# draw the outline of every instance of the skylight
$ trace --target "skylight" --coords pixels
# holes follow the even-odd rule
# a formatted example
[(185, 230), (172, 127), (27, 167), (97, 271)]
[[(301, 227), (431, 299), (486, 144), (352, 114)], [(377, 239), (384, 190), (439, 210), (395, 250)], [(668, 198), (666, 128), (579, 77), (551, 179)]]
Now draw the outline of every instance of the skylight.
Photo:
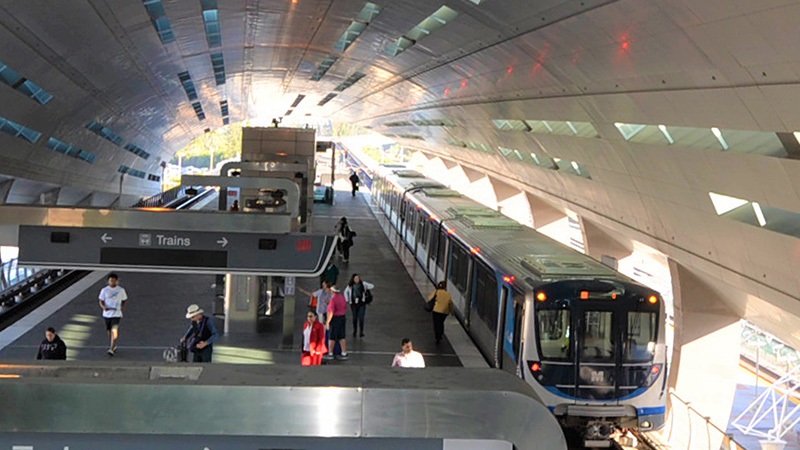
[(708, 192), (709, 196), (717, 215), (723, 217), (753, 226), (793, 237), (800, 238), (800, 214), (792, 211), (766, 206), (760, 203), (712, 192)]
[(125, 165), (120, 165), (117, 172), (129, 175), (135, 177), (143, 179), (145, 178), (147, 174), (145, 172), (135, 169), (129, 167)]
[(315, 81), (319, 81), (327, 72), (338, 59), (338, 56), (332, 54), (327, 57), (318, 65), (317, 69), (311, 79), (311, 80)]
[(400, 127), (411, 126), (415, 125), (412, 122), (408, 121), (397, 121), (393, 122), (388, 122), (383, 124), (383, 126), (388, 127)]
[(318, 104), (318, 106), (323, 106), (331, 100), (337, 96), (337, 94), (335, 94), (331, 93), (324, 97)]
[(219, 11), (216, 0), (201, 0), (203, 21), (209, 48), (213, 48), (221, 46), (221, 27), (219, 19)]
[(23, 77), (18, 73), (0, 61), (0, 81), (21, 92), (30, 98), (42, 105), (47, 104), (53, 97), (52, 95), (33, 82)]
[(712, 133), (715, 137), (722, 147), (723, 150), (728, 150), (729, 146), (722, 133), (720, 129), (716, 127), (712, 127), (711, 129)]
[(0, 132), (2, 132), (31, 143), (35, 143), (41, 138), (41, 133), (37, 131), (2, 117), (0, 117)]
[(199, 102), (195, 102), (191, 104), (199, 120), (205, 120), (205, 115), (202, 106)]
[(291, 106), (291, 108), (296, 108), (300, 103), (306, 96), (302, 94), (299, 94), (294, 101)]
[(124, 140), (121, 136), (98, 122), (93, 120), (86, 124), (86, 128), (101, 137), (113, 143), (118, 146), (121, 146)]
[(395, 57), (429, 35), (434, 31), (443, 27), (454, 20), (458, 16), (458, 12), (447, 6), (442, 6), (435, 12), (429, 16), (417, 25), (387, 48), (386, 52)]
[(160, 182), (161, 178), (159, 175), (151, 174), (150, 174), (148, 176), (148, 181)]
[(198, 97), (196, 89), (190, 75), (188, 71), (185, 71), (178, 74), (178, 76), (182, 86), (186, 93), (189, 101), (193, 101), (198, 99)]
[(85, 162), (92, 164), (96, 161), (96, 156), (92, 153), (75, 147), (57, 139), (52, 137), (50, 137), (45, 145), (52, 150)]
[(350, 87), (361, 79), (367, 75), (360, 72), (356, 72), (335, 88), (333, 89), (336, 91), (341, 92), (345, 90)]
[(220, 53), (214, 53), (210, 55), (211, 61), (216, 83), (217, 87), (218, 86), (226, 83), (226, 77), (224, 63), (223, 55), (220, 51)]
[(160, 39), (163, 44), (173, 42), (175, 39), (169, 19), (166, 17), (166, 13), (161, 0), (142, 0), (149, 17)]
[(498, 147), (498, 148), (503, 156), (508, 159), (515, 159), (521, 161), (523, 160), (522, 154), (517, 150), (503, 147)]
[(130, 152), (144, 159), (149, 159), (150, 155), (148, 152), (139, 147), (132, 143), (128, 143), (124, 148)]
[(598, 136), (596, 128), (590, 122), (573, 121), (532, 119), (493, 119), (492, 122), (497, 129), (505, 131), (512, 131), (551, 134), (590, 138), (594, 138)]
[(228, 101), (224, 100), (220, 102), (220, 106), (221, 114), (224, 118), (225, 117), (229, 116), (229, 110)]
[(646, 126), (641, 124), (631, 124), (616, 122), (618, 123), (614, 123), (615, 127), (620, 131), (625, 140), (629, 140), (635, 136), (640, 132), (645, 129)]
[(657, 126), (667, 140), (670, 145), (674, 144), (675, 142), (673, 138), (669, 132), (666, 126), (662, 124)]
[(454, 122), (448, 119), (423, 119), (419, 120), (414, 120), (413, 124), (417, 126), (429, 126), (450, 127), (455, 127), (456, 125)]

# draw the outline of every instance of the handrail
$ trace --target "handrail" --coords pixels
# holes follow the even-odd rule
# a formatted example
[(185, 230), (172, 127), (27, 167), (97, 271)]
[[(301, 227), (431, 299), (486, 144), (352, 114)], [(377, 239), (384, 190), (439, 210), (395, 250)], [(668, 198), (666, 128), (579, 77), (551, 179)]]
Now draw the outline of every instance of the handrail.
[(39, 272), (41, 269), (22, 267), (18, 265), (18, 259), (14, 258), (0, 265), (0, 293), (4, 292), (9, 289), (18, 284), (24, 282), (29, 278)]
[(132, 206), (132, 208), (157, 207), (161, 207), (177, 199), (186, 195), (186, 190), (191, 186), (177, 186), (168, 190), (141, 200)]
[[(679, 449), (684, 448), (694, 450), (704, 448), (702, 443), (692, 441), (694, 439), (705, 437), (707, 450), (714, 450), (720, 449), (729, 450), (747, 450), (744, 446), (735, 440), (733, 435), (728, 433), (712, 422), (709, 417), (704, 415), (675, 393), (674, 388), (669, 388), (669, 394), (671, 399), (668, 418), (669, 426), (662, 432), (668, 440), (672, 449)], [(675, 429), (679, 418), (675, 416), (676, 410), (676, 400), (678, 405), (686, 409), (686, 429)], [(704, 424), (705, 432), (701, 430), (693, 430), (692, 424), (699, 419), (700, 424)], [(680, 446), (685, 442), (679, 442), (677, 438), (686, 439), (685, 447)]]

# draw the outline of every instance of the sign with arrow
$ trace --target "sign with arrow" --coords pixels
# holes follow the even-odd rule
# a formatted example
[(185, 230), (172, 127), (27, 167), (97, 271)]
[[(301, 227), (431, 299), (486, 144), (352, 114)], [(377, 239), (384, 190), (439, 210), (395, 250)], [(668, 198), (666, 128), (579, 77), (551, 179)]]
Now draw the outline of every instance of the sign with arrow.
[(298, 233), (226, 233), (212, 232), (66, 227), (28, 226), (22, 225), (19, 229), (19, 264), (28, 266), (83, 269), (176, 272), (217, 274), (224, 273), (290, 276), (318, 276), (324, 269), (333, 252), (335, 236)]

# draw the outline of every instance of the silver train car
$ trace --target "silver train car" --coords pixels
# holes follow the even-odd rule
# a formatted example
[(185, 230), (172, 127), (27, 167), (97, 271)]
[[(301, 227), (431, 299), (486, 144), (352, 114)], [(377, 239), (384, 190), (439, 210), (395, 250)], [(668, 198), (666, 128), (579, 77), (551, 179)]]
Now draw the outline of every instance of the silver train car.
[(446, 280), (455, 305), (455, 315), (490, 364), (497, 368), (515, 373), (529, 384), (566, 429), (580, 436), (586, 445), (603, 446), (615, 429), (655, 430), (664, 425), (666, 399), (666, 357), (663, 300), (658, 292), (641, 285), (610, 268), (498, 213), (415, 171), (393, 167), (380, 167), (372, 180), (373, 199), (380, 207), (433, 282)]

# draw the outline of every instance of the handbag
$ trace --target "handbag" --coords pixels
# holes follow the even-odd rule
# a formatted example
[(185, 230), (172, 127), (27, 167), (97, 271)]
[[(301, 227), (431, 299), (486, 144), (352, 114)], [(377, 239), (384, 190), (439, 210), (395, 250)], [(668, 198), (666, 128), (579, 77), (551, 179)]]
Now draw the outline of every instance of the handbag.
[(428, 312), (432, 312), (435, 306), (437, 298), (437, 296), (436, 291), (433, 296), (430, 300), (428, 300), (425, 306), (425, 310)]
[(313, 295), (312, 295), (308, 305), (310, 309), (316, 309), (318, 305), (318, 300), (317, 296)]
[(373, 299), (373, 295), (370, 289), (366, 289), (364, 295), (364, 303), (368, 305), (372, 303)]

